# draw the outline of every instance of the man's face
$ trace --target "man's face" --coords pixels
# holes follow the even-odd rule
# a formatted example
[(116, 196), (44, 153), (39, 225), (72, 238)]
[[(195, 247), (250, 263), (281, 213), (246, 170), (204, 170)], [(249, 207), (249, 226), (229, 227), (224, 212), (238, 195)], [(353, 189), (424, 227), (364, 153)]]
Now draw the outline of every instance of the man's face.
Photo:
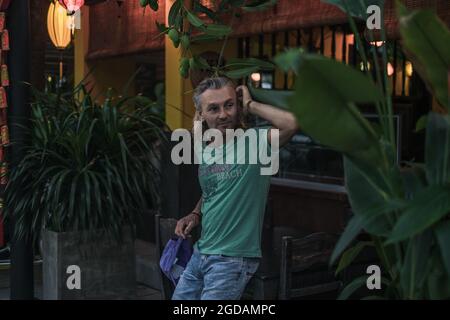
[(226, 86), (220, 89), (207, 89), (201, 96), (201, 101), (202, 109), (200, 114), (205, 120), (209, 128), (214, 128), (220, 130), (224, 135), (226, 129), (236, 129), (238, 122), (239, 111), (238, 109), (235, 89), (231, 86)]

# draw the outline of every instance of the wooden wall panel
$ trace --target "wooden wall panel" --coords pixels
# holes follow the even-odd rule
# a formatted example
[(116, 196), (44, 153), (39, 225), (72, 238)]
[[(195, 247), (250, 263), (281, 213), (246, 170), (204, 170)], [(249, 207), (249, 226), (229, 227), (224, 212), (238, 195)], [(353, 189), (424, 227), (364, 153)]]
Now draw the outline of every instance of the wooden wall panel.
[(165, 15), (165, 6), (160, 3), (160, 8), (156, 13), (147, 7), (145, 9), (140, 7), (139, 1), (125, 1), (120, 8), (115, 1), (109, 1), (97, 4), (90, 7), (89, 20), (89, 45), (87, 59), (94, 59), (119, 56), (129, 54), (148, 52), (154, 50), (159, 50), (164, 48), (164, 36), (158, 36), (159, 32), (155, 22), (164, 23)]

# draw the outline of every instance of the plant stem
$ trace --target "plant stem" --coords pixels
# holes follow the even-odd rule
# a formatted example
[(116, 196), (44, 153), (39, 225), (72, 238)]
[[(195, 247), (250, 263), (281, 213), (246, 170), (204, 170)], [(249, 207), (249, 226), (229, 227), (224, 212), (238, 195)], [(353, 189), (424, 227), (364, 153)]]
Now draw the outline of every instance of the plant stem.
[[(389, 92), (387, 72), (385, 67), (383, 73), (384, 79), (384, 85), (385, 89), (384, 92), (386, 100), (386, 104), (388, 113), (389, 131), (389, 139), (395, 155), (396, 162), (400, 161), (400, 159), (397, 159), (397, 153), (395, 152), (396, 148), (396, 142), (394, 136), (393, 112), (392, 103), (392, 98)], [(384, 66), (388, 65), (387, 64), (387, 60), (386, 37), (385, 28), (381, 29), (382, 40), (385, 44), (382, 52), (383, 58), (383, 62)], [(383, 16), (383, 22), (384, 20), (384, 14)]]
[[(378, 115), (380, 119), (379, 120), (383, 130), (383, 136), (389, 139), (389, 129), (385, 99), (384, 98), (382, 103), (377, 102), (376, 106)], [(386, 93), (381, 76), (380, 68), (377, 55), (375, 46), (372, 45), (370, 51), (372, 53), (372, 57), (374, 62), (376, 74), (376, 83), (382, 93), (383, 92), (385, 96)], [(369, 31), (369, 40), (372, 44), (374, 41), (373, 31)], [(386, 72), (385, 69), (386, 64), (383, 63), (384, 72)], [(381, 110), (380, 106), (384, 107)]]
[(379, 256), (380, 256), (381, 261), (384, 266), (388, 271), (392, 279), (394, 279), (395, 275), (392, 272), (392, 267), (388, 257), (387, 256), (383, 246), (379, 237), (377, 236), (372, 236), (374, 244)]
[(411, 244), (412, 248), (411, 247), (412, 253), (411, 264), (411, 273), (409, 289), (409, 299), (413, 300), (414, 299), (414, 295), (415, 275), (416, 262), (415, 255), (415, 247), (414, 242), (415, 244), (415, 238), (411, 240)]
[(354, 34), (354, 41), (356, 41), (356, 44), (359, 49), (358, 51), (360, 54), (364, 64), (364, 70), (367, 74), (368, 72), (367, 57), (363, 45), (362, 47), (362, 42), (360, 36), (359, 37), (359, 32), (356, 26), (355, 22), (353, 18), (350, 14), (349, 8), (346, 1), (344, 0), (343, 3), (345, 7), (346, 12), (348, 13), (347, 15), (351, 29)]
[[(364, 70), (368, 76), (372, 79), (371, 75), (368, 68), (368, 59), (360, 37), (359, 32), (357, 28), (354, 20), (352, 16), (350, 15), (348, 6), (346, 1), (342, 1), (348, 14), (347, 14), (349, 21), (350, 26), (354, 36), (354, 40), (359, 50), (358, 51), (361, 56), (362, 61), (363, 59)], [(380, 107), (380, 103), (378, 101), (375, 105), (378, 114), (380, 118), (379, 120), (382, 128), (383, 132), (387, 134), (389, 132), (389, 128), (387, 126), (387, 122), (384, 115), (387, 111), (383, 111)], [(380, 77), (381, 78), (379, 70), (379, 65), (375, 55), (374, 56), (374, 61), (376, 69), (377, 81), (382, 88)]]
[[(219, 70), (222, 60), (224, 52), (224, 50), (226, 46), (229, 36), (232, 32), (231, 33), (226, 35), (224, 42), (221, 49), (217, 64), (217, 70)], [(232, 31), (232, 26), (234, 21), (236, 8), (233, 8), (232, 15), (229, 26)]]

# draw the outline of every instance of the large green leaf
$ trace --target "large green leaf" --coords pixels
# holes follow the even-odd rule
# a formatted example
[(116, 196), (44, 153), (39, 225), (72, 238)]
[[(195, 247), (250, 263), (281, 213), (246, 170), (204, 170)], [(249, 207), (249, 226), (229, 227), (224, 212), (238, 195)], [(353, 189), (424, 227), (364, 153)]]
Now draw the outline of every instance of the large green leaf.
[(274, 69), (274, 64), (270, 62), (263, 60), (255, 58), (246, 58), (244, 59), (230, 59), (227, 64), (224, 68), (235, 68), (250, 67), (255, 66), (261, 69), (267, 70), (271, 70)]
[(265, 10), (270, 7), (276, 4), (277, 2), (277, 0), (255, 0), (251, 1), (247, 1), (247, 2), (245, 6), (242, 6), (242, 10), (250, 12)]
[(363, 287), (366, 284), (367, 280), (367, 276), (363, 276), (356, 278), (351, 282), (347, 285), (345, 287), (340, 293), (337, 299), (338, 300), (344, 300), (348, 299), (352, 295), (359, 289)]
[(205, 33), (206, 34), (212, 36), (223, 37), (229, 35), (232, 31), (231, 27), (227, 26), (228, 25), (214, 24), (207, 24), (203, 26), (202, 29)]
[(207, 60), (200, 56), (196, 55), (194, 55), (192, 59), (193, 59), (194, 68), (196, 68), (206, 70), (210, 70), (211, 68), (208, 63)]
[(346, 227), (343, 233), (340, 237), (333, 251), (330, 261), (331, 266), (341, 254), (362, 230), (363, 220), (362, 216), (354, 215), (349, 222)]
[(284, 52), (277, 55), (274, 59), (275, 62), (279, 68), (285, 72), (291, 71), (296, 72), (297, 72), (299, 67), (301, 56), (301, 54), (305, 51), (301, 48), (289, 48)]
[[(349, 299), (352, 295), (356, 293), (357, 290), (366, 287), (368, 276), (369, 275), (365, 275), (354, 279), (347, 285), (345, 287), (341, 292), (338, 297), (337, 300), (344, 300)], [(389, 283), (386, 279), (382, 277), (381, 279), (381, 283), (386, 286), (390, 285), (389, 284)]]
[(433, 243), (433, 233), (429, 230), (415, 237), (410, 241), (409, 241), (400, 275), (400, 282), (403, 292), (403, 297), (407, 297), (409, 299), (422, 299), (425, 297), (421, 294), (424, 283), (427, 278), (427, 267), (428, 259)]
[(344, 163), (346, 187), (348, 191), (350, 203), (353, 211), (355, 215), (360, 217), (361, 221), (361, 228), (373, 235), (385, 237), (391, 232), (392, 225), (390, 221), (394, 216), (394, 212), (401, 210), (406, 206), (406, 202), (387, 192), (388, 188), (378, 171), (361, 165), (357, 165), (345, 156)]
[(450, 221), (446, 221), (438, 225), (435, 229), (435, 234), (438, 241), (439, 246), (442, 257), (443, 262), (446, 268), (447, 274), (450, 279)]
[(330, 146), (339, 151), (350, 154), (355, 157), (375, 166), (382, 166), (383, 158), (378, 137), (369, 123), (356, 108), (356, 104), (369, 104), (381, 101), (384, 97), (372, 80), (360, 72), (340, 62), (317, 55), (303, 54), (301, 59), (295, 86), (294, 96), (289, 101), (289, 106), (296, 116), (301, 128), (318, 142), (325, 145)]
[(342, 271), (344, 269), (349, 266), (365, 247), (367, 246), (374, 245), (370, 242), (366, 241), (363, 241), (359, 242), (354, 246), (346, 250), (342, 256), (342, 257), (335, 272), (336, 275)]
[(256, 88), (249, 84), (248, 87), (252, 97), (254, 100), (276, 107), (284, 109), (288, 109), (289, 107), (288, 102), (289, 98), (293, 96), (293, 91), (281, 90), (272, 90)]
[(394, 243), (414, 236), (424, 231), (450, 212), (450, 187), (446, 186), (430, 186), (417, 194), (415, 198), (410, 202), (397, 222), (389, 238), (387, 243)]
[(430, 262), (430, 273), (427, 280), (428, 298), (433, 300), (444, 299), (450, 299), (450, 277), (443, 266), (443, 262), (439, 253), (437, 250), (433, 250), (430, 254), (428, 258)]
[(175, 25), (176, 21), (176, 18), (180, 16), (180, 11), (183, 5), (182, 0), (176, 0), (172, 5), (169, 11), (168, 19), (168, 23), (170, 27)]
[(352, 210), (357, 214), (363, 215), (363, 213), (374, 207), (380, 207), (388, 201), (390, 200), (390, 195), (387, 191), (387, 186), (380, 175), (379, 171), (373, 168), (363, 167), (359, 167), (358, 164), (353, 161), (348, 157), (344, 157), (344, 167), (346, 187), (350, 197), (350, 201), (352, 206)]
[(415, 130), (416, 133), (421, 131), (425, 129), (426, 129), (426, 125), (428, 120), (428, 115), (426, 114), (424, 115), (423, 115), (417, 120)]
[(190, 24), (191, 24), (195, 27), (199, 28), (203, 26), (204, 24), (204, 22), (193, 13), (189, 11), (186, 11), (188, 20), (189, 20)]
[(384, 0), (320, 0), (323, 2), (337, 6), (343, 11), (351, 16), (366, 20), (368, 16), (367, 12), (367, 8), (371, 5), (375, 5), (379, 6), (382, 13), (384, 6)]
[(450, 31), (432, 10), (424, 10), (409, 12), (405, 8), (400, 2), (397, 2), (397, 9), (399, 16), (399, 26), (404, 46), (411, 57), (415, 69), (427, 83), (428, 87), (442, 106), (450, 109), (448, 86), (448, 73), (450, 69)]
[(150, 0), (148, 1), (149, 5), (153, 11), (158, 11), (159, 6), (158, 1), (159, 0)]
[(260, 69), (256, 66), (252, 66), (254, 67), (246, 67), (234, 70), (226, 71), (224, 73), (225, 76), (232, 79), (239, 79), (250, 75), (255, 72), (259, 70)]
[(426, 136), (425, 155), (426, 171), (428, 182), (431, 184), (443, 184), (449, 182), (450, 176), (450, 117), (447, 115), (441, 115), (433, 112), (429, 112)]
[(427, 186), (426, 175), (425, 171), (423, 167), (418, 165), (414, 165), (413, 167), (407, 168), (402, 168), (401, 173), (402, 178), (403, 182), (403, 186), (405, 194), (405, 198), (409, 199), (413, 199), (417, 193), (423, 190)]
[(219, 21), (217, 14), (213, 11), (199, 2), (200, 1), (194, 1), (193, 6), (193, 11), (206, 14), (208, 17), (214, 21)]

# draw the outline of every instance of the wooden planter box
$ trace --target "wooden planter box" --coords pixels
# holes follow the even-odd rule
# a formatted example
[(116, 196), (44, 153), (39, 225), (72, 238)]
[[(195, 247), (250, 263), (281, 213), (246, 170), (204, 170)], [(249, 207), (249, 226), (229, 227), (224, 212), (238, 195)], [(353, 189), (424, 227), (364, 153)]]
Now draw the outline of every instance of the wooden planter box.
[[(121, 245), (97, 235), (92, 241), (86, 243), (80, 242), (81, 234), (75, 232), (61, 233), (45, 230), (42, 237), (43, 241), (43, 299), (47, 300), (74, 299), (128, 299), (134, 297), (136, 285), (135, 252), (134, 242), (130, 230), (126, 228)], [(80, 289), (75, 288), (69, 289), (67, 283), (69, 279), (74, 273), (67, 272), (69, 266), (78, 266), (80, 270)]]

